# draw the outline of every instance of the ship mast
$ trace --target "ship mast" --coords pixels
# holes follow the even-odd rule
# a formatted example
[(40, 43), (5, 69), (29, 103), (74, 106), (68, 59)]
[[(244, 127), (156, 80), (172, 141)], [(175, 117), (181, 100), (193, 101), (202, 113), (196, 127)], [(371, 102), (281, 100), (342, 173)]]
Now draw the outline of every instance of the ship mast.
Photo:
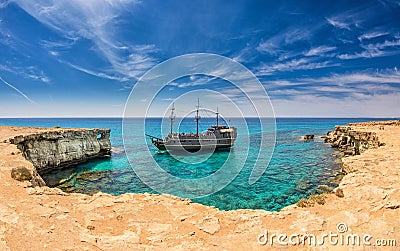
[(173, 128), (173, 120), (174, 122), (176, 115), (175, 117), (174, 109), (175, 111), (174, 103), (172, 104), (171, 113), (169, 117), (170, 119), (170, 133), (172, 136)]
[(195, 118), (196, 122), (196, 134), (198, 137), (199, 131), (199, 122), (200, 118), (199, 113), (199, 106), (200, 108), (199, 103), (199, 97), (198, 99), (198, 103), (196, 107), (197, 108), (196, 110), (196, 114)]
[(216, 119), (216, 125), (218, 128), (219, 116), (218, 108), (217, 106)]

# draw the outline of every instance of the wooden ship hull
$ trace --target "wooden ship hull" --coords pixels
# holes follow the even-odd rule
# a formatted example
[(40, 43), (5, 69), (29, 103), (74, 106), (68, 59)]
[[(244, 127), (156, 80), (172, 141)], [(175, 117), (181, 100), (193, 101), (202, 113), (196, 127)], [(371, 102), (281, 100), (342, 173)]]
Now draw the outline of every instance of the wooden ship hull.
[(177, 151), (182, 151), (197, 152), (201, 150), (217, 150), (228, 149), (233, 146), (234, 146), (235, 138), (232, 137), (228, 138), (222, 138), (218, 139), (212, 138), (203, 138), (194, 136), (192, 137), (188, 137), (182, 138), (170, 136), (165, 139), (156, 138), (152, 136), (149, 136), (151, 140), (152, 144), (160, 150)]

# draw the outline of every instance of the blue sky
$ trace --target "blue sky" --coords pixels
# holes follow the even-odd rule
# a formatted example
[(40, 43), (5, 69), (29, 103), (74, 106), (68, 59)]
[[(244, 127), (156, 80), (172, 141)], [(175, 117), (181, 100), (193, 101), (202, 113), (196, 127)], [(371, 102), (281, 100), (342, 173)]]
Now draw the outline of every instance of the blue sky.
[[(122, 116), (125, 103), (131, 89), (142, 75), (152, 67), (170, 58), (188, 53), (213, 53), (232, 58), (241, 63), (256, 75), (267, 91), (277, 116), (340, 117), (400, 117), (400, 1), (385, 0), (373, 1), (189, 1), (82, 0), (0, 1), (0, 117), (71, 117)], [(201, 76), (192, 76), (174, 81), (160, 94), (157, 103), (161, 108), (152, 115), (162, 115), (171, 101), (171, 97), (201, 88), (227, 90), (231, 87), (222, 80), (208, 80)], [(217, 106), (217, 100), (204, 98), (203, 102), (212, 108)], [(221, 106), (219, 110), (227, 116), (232, 115)]]

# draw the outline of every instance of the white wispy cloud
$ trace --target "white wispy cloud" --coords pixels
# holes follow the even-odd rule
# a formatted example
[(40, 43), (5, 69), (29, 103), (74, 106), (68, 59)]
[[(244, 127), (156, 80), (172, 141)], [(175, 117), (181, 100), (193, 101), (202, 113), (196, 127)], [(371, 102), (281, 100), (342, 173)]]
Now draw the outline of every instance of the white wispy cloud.
[(335, 84), (342, 84), (340, 85), (359, 83), (365, 83), (386, 84), (384, 83), (400, 84), (400, 73), (394, 70), (386, 70), (382, 72), (370, 73), (359, 72), (355, 73), (343, 74), (334, 74), (328, 77), (324, 77), (313, 79), (303, 79), (303, 81), (307, 82)]
[(206, 85), (210, 83), (212, 81), (219, 78), (215, 77), (203, 76), (200, 77), (192, 75), (189, 77), (190, 81), (191, 82), (185, 82), (181, 83), (173, 82), (169, 83), (170, 86), (174, 86), (180, 88), (184, 88), (198, 86)]
[(2, 64), (4, 65), (0, 65), (0, 70), (6, 71), (14, 74), (15, 75), (21, 76), (25, 78), (30, 79), (37, 80), (47, 84), (50, 83), (50, 78), (45, 74), (43, 70), (39, 70), (37, 67), (33, 66), (22, 67), (20, 66), (10, 65)]
[(336, 28), (350, 31), (361, 27), (372, 15), (376, 14), (376, 7), (372, 4), (368, 4), (364, 5), (360, 5), (342, 12), (326, 17), (325, 18), (328, 24), (329, 24)]
[(325, 19), (329, 22), (328, 23), (335, 27), (342, 29), (352, 30), (350, 28), (350, 25), (343, 20), (341, 20), (337, 18), (327, 18)]
[(397, 0), (378, 0), (378, 1), (384, 8), (388, 10), (393, 10), (391, 9), (396, 8), (400, 6), (400, 2)]
[(382, 56), (384, 54), (380, 51), (379, 50), (375, 51), (363, 51), (359, 53), (349, 54), (342, 54), (338, 55), (338, 58), (341, 59), (346, 60), (362, 58), (370, 58)]
[(400, 117), (400, 112), (398, 108), (400, 104), (400, 92), (396, 92), (392, 93), (389, 93), (373, 95), (366, 95), (362, 93), (355, 93), (339, 100), (333, 97), (310, 95), (297, 95), (291, 99), (284, 99), (272, 100), (277, 116), (285, 117), (298, 116), (315, 117), (357, 117)]
[[(152, 45), (130, 45), (122, 42), (114, 27), (121, 12), (125, 10), (130, 4), (137, 4), (139, 1), (131, 0), (51, 0), (33, 1), (13, 0), (24, 10), (40, 22), (54, 30), (63, 36), (69, 42), (49, 41), (43, 43), (43, 47), (52, 47), (53, 55), (58, 56), (57, 47), (64, 46), (68, 46), (81, 39), (91, 40), (96, 45), (95, 50), (98, 54), (106, 59), (112, 67), (112, 73), (116, 73), (128, 78), (137, 78), (156, 63), (156, 59), (150, 55), (158, 50)], [(83, 66), (78, 66), (74, 64), (78, 70), (88, 68)], [(110, 75), (104, 72), (103, 72), (104, 76)], [(94, 74), (100, 77), (100, 74)]]
[[(23, 69), (23, 73), (22, 75), (28, 78), (36, 80), (39, 80), (45, 83), (49, 83), (50, 81), (49, 76), (48, 78), (42, 70), (38, 70), (37, 67), (33, 66), (28, 66), (30, 67), (26, 67), (24, 71)], [(21, 74), (22, 70), (21, 70), (19, 74)]]
[(338, 55), (338, 58), (346, 60), (350, 59), (365, 58), (371, 58), (390, 55), (397, 54), (400, 52), (398, 51), (386, 50), (392, 48), (390, 47), (395, 47), (400, 46), (400, 40), (396, 40), (388, 41), (390, 40), (385, 40), (385, 42), (365, 45), (361, 45), (361, 46), (364, 50), (361, 52), (359, 52), (351, 54), (342, 54)]
[(308, 89), (310, 85), (314, 85), (318, 88), (335, 88), (337, 91), (339, 87), (341, 91), (344, 91), (343, 87), (353, 87), (359, 85), (363, 90), (368, 91), (374, 90), (389, 91), (400, 91), (400, 87), (392, 87), (381, 85), (384, 84), (400, 84), (400, 72), (398, 72), (396, 67), (393, 69), (387, 69), (375, 72), (358, 72), (342, 74), (334, 74), (317, 78), (303, 78), (292, 80), (281, 80), (271, 81), (267, 84), (274, 87), (282, 87), (287, 88), (307, 85)]
[(179, 88), (185, 88), (190, 87), (199, 86), (207, 84), (207, 82), (190, 82), (180, 83), (172, 82), (168, 85), (173, 86), (175, 86)]
[(26, 94), (21, 91), (13, 85), (6, 81), (0, 76), (0, 81), (1, 81), (8, 86), (14, 90), (18, 93), (28, 101), (33, 104), (35, 104), (35, 102), (29, 98)]
[(393, 41), (386, 40), (383, 43), (369, 44), (367, 46), (363, 46), (364, 48), (369, 49), (371, 48), (374, 49), (382, 50), (388, 47), (391, 47), (400, 46), (400, 39), (398, 40), (391, 40)]
[(127, 81), (129, 79), (125, 78), (122, 78), (109, 75), (106, 74), (102, 72), (98, 72), (91, 70), (75, 65), (71, 63), (60, 60), (59, 61), (63, 63), (64, 63), (69, 66), (75, 69), (90, 75), (102, 78), (113, 80), (123, 81)]
[(379, 70), (375, 72), (366, 71), (341, 74), (333, 74), (316, 78), (302, 78), (268, 81), (263, 84), (271, 97), (276, 100), (297, 100), (307, 96), (316, 98), (321, 97), (330, 98), (332, 103), (337, 103), (337, 100), (343, 100), (348, 98), (357, 99), (370, 99), (375, 96), (381, 95), (379, 96), (395, 93), (400, 93), (400, 74), (396, 69), (389, 69)]
[(330, 52), (336, 49), (336, 47), (332, 46), (320, 46), (311, 49), (303, 55), (308, 56), (318, 56), (324, 54), (328, 52)]
[(332, 63), (331, 61), (327, 61), (317, 62), (313, 60), (306, 58), (301, 58), (299, 59), (294, 59), (283, 63), (267, 64), (264, 63), (260, 66), (255, 68), (255, 74), (260, 76), (265, 75), (271, 75), (275, 72), (282, 72), (289, 71), (289, 72), (297, 70), (309, 70), (323, 68), (338, 66), (340, 64), (336, 63)]
[(289, 45), (299, 41), (306, 40), (310, 39), (313, 33), (319, 26), (311, 27), (291, 27), (277, 34), (266, 40), (260, 42), (256, 48), (259, 52), (266, 53), (271, 55), (275, 55), (279, 54), (284, 50), (280, 49), (285, 45)]
[(9, 1), (5, 0), (7, 1), (1, 2), (0, 3), (0, 9), (6, 7), (9, 3)]
[(251, 61), (251, 58), (255, 56), (254, 55), (255, 51), (252, 45), (248, 44), (247, 44), (245, 48), (241, 49), (238, 53), (235, 53), (232, 57), (232, 59), (238, 62), (242, 63)]
[(53, 50), (60, 49), (68, 49), (72, 47), (75, 43), (77, 41), (74, 41), (69, 39), (67, 40), (62, 41), (58, 41), (42, 40), (40, 43), (43, 47), (49, 50), (55, 49)]
[(367, 40), (383, 36), (390, 34), (388, 32), (384, 32), (380, 31), (381, 32), (373, 32), (365, 33), (362, 35), (358, 37), (358, 40), (362, 41), (363, 40)]
[(308, 40), (312, 35), (311, 30), (302, 28), (297, 28), (290, 30), (284, 34), (284, 40), (286, 44), (292, 44), (298, 41), (304, 40)]
[[(301, 50), (294, 49), (293, 46), (300, 42), (310, 42), (314, 40), (320, 30), (324, 29), (325, 22), (317, 22), (300, 26), (296, 25), (288, 27), (287, 29), (283, 30), (271, 37), (267, 39), (263, 39), (255, 48), (258, 52), (271, 55), (277, 57), (277, 61), (283, 62), (284, 61), (293, 60), (293, 62), (287, 64), (296, 63), (297, 57), (306, 55), (308, 56), (315, 56), (319, 53), (326, 53), (332, 51), (337, 48), (329, 46), (322, 46), (310, 49), (310, 51), (305, 52)], [(321, 67), (324, 63), (320, 64), (315, 64), (314, 67)], [(239, 54), (239, 59), (242, 59), (243, 55)], [(310, 65), (311, 69), (313, 67)]]
[(275, 42), (274, 39), (269, 39), (269, 40), (261, 42), (257, 47), (256, 49), (260, 52), (267, 53), (271, 55), (275, 55), (279, 53), (280, 49), (280, 45), (279, 42)]
[(55, 51), (49, 50), (49, 53), (53, 56), (59, 56), (59, 52)]

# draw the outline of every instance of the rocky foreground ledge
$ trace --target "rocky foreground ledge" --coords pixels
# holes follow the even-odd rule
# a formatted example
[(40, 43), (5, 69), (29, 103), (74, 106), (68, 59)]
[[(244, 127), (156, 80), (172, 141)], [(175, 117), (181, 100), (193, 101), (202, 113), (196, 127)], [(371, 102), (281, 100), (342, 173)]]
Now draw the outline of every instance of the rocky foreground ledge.
[[(10, 127), (0, 127), (0, 250), (269, 250), (273, 249), (330, 250), (398, 250), (400, 243), (400, 128), (398, 124), (387, 124), (380, 122), (347, 125), (357, 132), (373, 132), (382, 145), (375, 148), (369, 148), (357, 155), (345, 157), (342, 160), (349, 173), (345, 176), (334, 193), (325, 195), (315, 203), (305, 203), (302, 208), (294, 205), (285, 208), (279, 212), (269, 212), (261, 210), (245, 210), (223, 211), (169, 195), (127, 194), (116, 196), (100, 193), (90, 196), (82, 194), (67, 194), (56, 188), (33, 186), (30, 181), (20, 182), (11, 178), (11, 171), (14, 167), (23, 166), (31, 170), (35, 169), (32, 163), (25, 159), (22, 152), (8, 140), (19, 135), (26, 135), (58, 130), (49, 129)], [(359, 245), (346, 245), (349, 234), (351, 239), (357, 235), (363, 239)], [(364, 235), (373, 236), (365, 241)], [(324, 235), (333, 235), (324, 239)]]
[(103, 157), (110, 157), (111, 152), (110, 129), (66, 129), (54, 128), (57, 130), (45, 131), (39, 131), (35, 133), (26, 135), (20, 135), (10, 138), (9, 142), (16, 145), (26, 159), (30, 161), (35, 167), (37, 172), (42, 173), (56, 169), (60, 169), (86, 162), (91, 159)]

